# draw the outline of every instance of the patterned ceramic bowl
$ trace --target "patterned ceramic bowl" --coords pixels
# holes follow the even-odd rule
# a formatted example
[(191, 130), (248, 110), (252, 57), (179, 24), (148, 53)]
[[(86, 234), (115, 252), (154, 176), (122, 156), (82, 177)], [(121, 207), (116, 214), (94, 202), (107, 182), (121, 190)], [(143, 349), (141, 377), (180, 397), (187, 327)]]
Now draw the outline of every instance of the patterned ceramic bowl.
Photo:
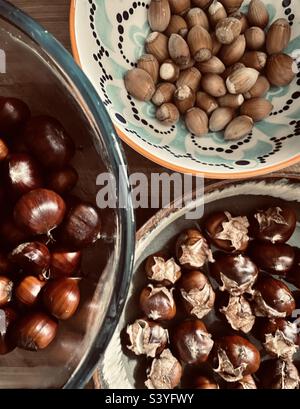
[[(189, 134), (182, 121), (178, 125), (167, 128), (159, 123), (155, 118), (155, 110), (153, 104), (139, 102), (129, 96), (124, 86), (123, 77), (126, 71), (132, 67), (144, 51), (145, 40), (150, 30), (147, 21), (147, 10), (150, 0), (143, 1), (123, 0), (73, 0), (71, 8), (71, 34), (74, 56), (92, 81), (112, 118), (122, 139), (138, 152), (150, 159), (173, 170), (190, 173), (200, 173), (212, 178), (231, 178), (255, 176), (284, 168), (300, 161), (300, 105), (300, 73), (289, 87), (271, 89), (267, 97), (274, 104), (274, 109), (270, 117), (256, 125), (253, 132), (238, 142), (225, 142), (220, 133), (211, 133), (200, 138)], [(298, 0), (265, 0), (270, 16), (270, 21), (280, 17), (287, 17), (292, 27), (292, 39), (286, 51), (290, 55), (296, 59), (300, 57), (300, 12), (297, 7)], [(250, 0), (245, 0), (245, 9)]]

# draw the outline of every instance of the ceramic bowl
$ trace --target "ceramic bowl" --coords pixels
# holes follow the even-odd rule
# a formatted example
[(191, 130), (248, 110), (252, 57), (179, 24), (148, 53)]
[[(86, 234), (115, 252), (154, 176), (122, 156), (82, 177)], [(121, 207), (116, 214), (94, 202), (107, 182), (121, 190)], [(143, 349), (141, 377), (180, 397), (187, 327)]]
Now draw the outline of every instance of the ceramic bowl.
[[(116, 127), (121, 138), (142, 155), (172, 170), (189, 173), (202, 174), (211, 178), (234, 178), (254, 176), (281, 169), (300, 161), (299, 117), (300, 75), (287, 87), (271, 89), (266, 97), (274, 104), (274, 109), (270, 117), (256, 125), (253, 132), (238, 142), (225, 142), (221, 133), (212, 133), (199, 138), (189, 133), (181, 120), (177, 126), (165, 127), (156, 120), (154, 106), (150, 103), (139, 102), (128, 95), (124, 86), (123, 77), (126, 71), (134, 67), (137, 60), (143, 53), (145, 40), (150, 30), (147, 20), (147, 10), (150, 0), (144, 1), (120, 0), (116, 1), (104, 0), (73, 1), (71, 7), (71, 36), (74, 56), (92, 81), (105, 105)], [(285, 52), (296, 58), (300, 55), (300, 12), (295, 2), (278, 0), (265, 0), (270, 16), (271, 22), (280, 17), (287, 17), (292, 27), (292, 39)], [(246, 9), (250, 0), (245, 0), (243, 8)]]
[[(198, 226), (198, 220), (186, 220), (186, 213), (202, 205), (204, 197), (200, 197), (196, 202), (187, 204), (184, 208), (178, 210), (175, 205), (161, 211), (146, 223), (138, 232), (133, 277), (124, 309), (118, 326), (105, 353), (101, 359), (98, 369), (94, 377), (96, 386), (111, 389), (128, 389), (143, 388), (146, 375), (146, 360), (141, 357), (136, 358), (129, 354), (121, 341), (121, 333), (128, 323), (138, 318), (138, 299), (140, 290), (146, 285), (146, 281), (144, 269), (144, 261), (151, 254), (174, 245), (174, 237), (187, 228)], [(262, 179), (252, 179), (248, 181), (222, 182), (206, 187), (204, 198), (204, 217), (215, 211), (222, 211), (227, 210), (235, 214), (249, 214), (252, 210), (269, 206), (274, 206), (288, 203), (296, 210), (298, 222), (296, 230), (289, 243), (299, 247), (300, 235), (300, 178), (291, 176), (283, 177), (279, 176)], [(211, 325), (214, 318), (211, 313), (203, 319), (206, 324)], [(299, 353), (296, 358), (300, 359)]]

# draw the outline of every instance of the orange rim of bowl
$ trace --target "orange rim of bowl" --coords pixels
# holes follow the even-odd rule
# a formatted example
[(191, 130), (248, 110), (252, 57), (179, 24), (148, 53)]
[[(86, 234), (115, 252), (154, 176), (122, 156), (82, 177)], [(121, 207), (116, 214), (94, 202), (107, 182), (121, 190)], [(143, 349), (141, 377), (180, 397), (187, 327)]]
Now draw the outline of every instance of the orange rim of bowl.
[[(241, 172), (225, 173), (213, 173), (205, 171), (198, 172), (192, 169), (182, 167), (163, 160), (159, 158), (140, 146), (131, 139), (120, 129), (114, 124), (117, 133), (121, 139), (138, 153), (155, 163), (159, 165), (177, 172), (204, 176), (205, 178), (216, 179), (226, 179), (249, 178), (257, 176), (261, 176), (270, 173), (275, 172), (296, 164), (300, 161), (300, 155), (299, 155), (292, 159), (287, 160), (281, 163), (257, 170)], [(70, 21), (69, 19), (71, 45), (73, 56), (77, 64), (82, 68), (82, 66), (77, 45), (75, 31), (75, 12), (76, 0), (71, 0), (70, 7)]]

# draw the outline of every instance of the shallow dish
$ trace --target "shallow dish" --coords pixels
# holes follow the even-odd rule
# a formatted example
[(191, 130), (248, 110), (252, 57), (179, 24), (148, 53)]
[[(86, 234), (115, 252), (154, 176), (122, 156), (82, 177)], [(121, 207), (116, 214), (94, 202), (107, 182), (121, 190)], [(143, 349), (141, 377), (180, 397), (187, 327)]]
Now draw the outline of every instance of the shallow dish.
[[(161, 125), (155, 118), (155, 111), (152, 104), (139, 102), (128, 96), (123, 83), (123, 77), (126, 71), (133, 67), (138, 58), (143, 53), (145, 39), (150, 30), (147, 21), (147, 7), (150, 0), (140, 2), (129, 0), (91, 0), (87, 1), (73, 0), (71, 6), (71, 37), (74, 57), (92, 81), (108, 110), (121, 138), (137, 151), (148, 158), (172, 170), (190, 173), (201, 173), (210, 178), (231, 178), (255, 176), (281, 169), (300, 161), (299, 116), (299, 93), (300, 74), (289, 87), (271, 89), (267, 97), (274, 105), (273, 113), (268, 119), (257, 124), (252, 133), (240, 141), (232, 143), (224, 142), (221, 133), (212, 134), (199, 138), (189, 134), (182, 122), (170, 128)], [(293, 37), (285, 53), (299, 57), (300, 41), (300, 12), (295, 2), (276, 0), (266, 0), (271, 20), (282, 17), (288, 18), (292, 27)], [(245, 0), (245, 7), (251, 0)]]
[[(130, 357), (126, 354), (120, 340), (120, 334), (129, 322), (133, 322), (137, 317), (135, 305), (138, 297), (139, 291), (146, 283), (144, 268), (144, 261), (151, 254), (169, 246), (170, 242), (174, 244), (174, 237), (187, 228), (197, 226), (197, 220), (187, 220), (184, 215), (195, 207), (191, 204), (179, 210), (174, 206), (169, 209), (161, 211), (144, 225), (137, 234), (137, 240), (133, 278), (129, 291), (124, 310), (117, 328), (104, 355), (101, 360), (97, 371), (94, 377), (96, 386), (112, 389), (133, 388), (141, 388), (145, 379), (145, 361), (142, 357), (134, 358)], [(223, 182), (208, 186), (205, 191), (204, 202), (204, 216), (216, 211), (228, 210), (234, 214), (248, 214), (251, 210), (271, 206), (281, 205), (284, 201), (290, 203), (296, 211), (298, 221), (296, 230), (289, 243), (299, 247), (300, 233), (300, 178), (291, 176), (283, 177), (278, 176), (265, 179), (255, 179), (247, 181)], [(202, 206), (203, 196), (196, 201), (196, 207)], [(205, 317), (203, 322), (207, 322), (211, 318)]]

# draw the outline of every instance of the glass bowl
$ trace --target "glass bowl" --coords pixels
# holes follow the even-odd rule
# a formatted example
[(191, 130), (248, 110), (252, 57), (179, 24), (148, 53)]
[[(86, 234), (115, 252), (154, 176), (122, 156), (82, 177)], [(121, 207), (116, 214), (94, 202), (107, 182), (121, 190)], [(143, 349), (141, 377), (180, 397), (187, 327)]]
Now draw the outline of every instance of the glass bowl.
[[(64, 323), (60, 323), (58, 337), (48, 348), (40, 352), (30, 352), (17, 349), (7, 355), (0, 356), (0, 388), (82, 388), (89, 379), (113, 332), (118, 321), (127, 293), (131, 275), (135, 241), (135, 224), (124, 155), (107, 112), (90, 82), (73, 60), (71, 56), (48, 32), (26, 15), (4, 0), (0, 0), (0, 95), (20, 97), (28, 103), (34, 114), (42, 113), (52, 115), (61, 121), (75, 141), (77, 148), (74, 164), (80, 175), (80, 180), (75, 192), (81, 198), (95, 203), (97, 194), (100, 188), (96, 183), (97, 176), (101, 173), (106, 173), (114, 178), (116, 187), (109, 192), (115, 195), (117, 202), (116, 209), (101, 209), (103, 223), (101, 239), (91, 248), (84, 252), (82, 269), (84, 278), (81, 282), (82, 299), (79, 310), (73, 318)], [(121, 199), (123, 206), (119, 206)]]

